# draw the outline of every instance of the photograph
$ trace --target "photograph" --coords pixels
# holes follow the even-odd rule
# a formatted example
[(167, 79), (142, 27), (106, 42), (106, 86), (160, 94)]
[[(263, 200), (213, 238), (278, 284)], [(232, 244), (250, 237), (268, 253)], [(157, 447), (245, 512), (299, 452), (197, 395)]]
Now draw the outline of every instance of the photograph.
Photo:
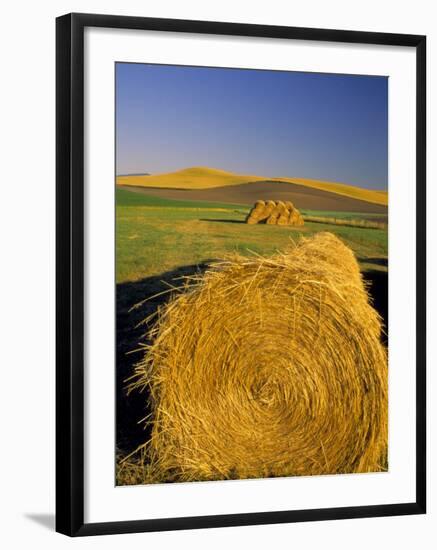
[(437, 257), (431, 235), (437, 234), (436, 185), (426, 185), (437, 169), (437, 134), (430, 131), (429, 103), (436, 94), (437, 25), (425, 0), (404, 11), (392, 0), (359, 10), (344, 0), (306, 2), (211, 2), (167, 0), (163, 2), (24, 2), (4, 4), (2, 108), (4, 205), (0, 220), (4, 246), (2, 399), (3, 423), (2, 548), (15, 549), (73, 550), (107, 550), (157, 548), (161, 550), (277, 550), (287, 545), (310, 550), (431, 549), (437, 526), (437, 476), (428, 476), (428, 463), (437, 463), (437, 430), (428, 430), (437, 413), (433, 400), (437, 385), (437, 347), (427, 336), (437, 325)]
[(386, 76), (116, 62), (115, 73), (116, 420), (115, 477), (116, 486), (308, 476), (385, 473), (390, 471), (388, 436), (388, 82)]

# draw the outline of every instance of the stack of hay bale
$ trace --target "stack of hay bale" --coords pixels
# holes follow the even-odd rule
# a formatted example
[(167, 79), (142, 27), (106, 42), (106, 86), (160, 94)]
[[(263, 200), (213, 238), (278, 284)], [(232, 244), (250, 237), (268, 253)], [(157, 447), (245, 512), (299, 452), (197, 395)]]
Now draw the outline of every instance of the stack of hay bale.
[(300, 226), (304, 225), (304, 221), (298, 209), (289, 201), (286, 202), (269, 200), (270, 201), (257, 200), (246, 219), (246, 223), (251, 224), (265, 223), (271, 225), (287, 225)]

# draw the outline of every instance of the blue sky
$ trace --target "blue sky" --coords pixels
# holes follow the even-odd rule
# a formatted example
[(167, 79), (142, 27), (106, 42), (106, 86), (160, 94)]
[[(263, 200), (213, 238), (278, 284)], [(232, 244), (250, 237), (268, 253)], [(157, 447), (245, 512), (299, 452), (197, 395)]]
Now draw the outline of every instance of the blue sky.
[(269, 177), (303, 177), (348, 183), (374, 189), (387, 189), (388, 143), (388, 81), (386, 77), (191, 67), (116, 63), (116, 120), (117, 174), (169, 172), (192, 166), (204, 166)]

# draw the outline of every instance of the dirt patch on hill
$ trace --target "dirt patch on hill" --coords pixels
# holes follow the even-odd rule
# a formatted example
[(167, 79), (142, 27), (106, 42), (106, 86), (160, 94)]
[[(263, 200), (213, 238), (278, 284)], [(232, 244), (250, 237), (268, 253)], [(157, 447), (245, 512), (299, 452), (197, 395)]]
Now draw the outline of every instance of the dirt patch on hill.
[(349, 212), (360, 212), (382, 214), (387, 214), (387, 207), (347, 197), (330, 192), (320, 190), (293, 183), (267, 181), (263, 181), (208, 189), (195, 190), (191, 189), (176, 189), (149, 187), (145, 188), (134, 186), (120, 186), (135, 192), (164, 198), (182, 200), (193, 200), (252, 205), (255, 201), (260, 200), (290, 201), (297, 205), (300, 209), (327, 210)]

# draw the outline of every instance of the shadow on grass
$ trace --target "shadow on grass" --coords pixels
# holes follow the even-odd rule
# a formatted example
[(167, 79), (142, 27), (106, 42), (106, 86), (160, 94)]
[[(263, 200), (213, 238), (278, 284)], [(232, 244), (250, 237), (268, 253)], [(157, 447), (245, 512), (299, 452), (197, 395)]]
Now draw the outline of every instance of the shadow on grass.
[(361, 261), (364, 263), (372, 265), (379, 266), (388, 267), (388, 259), (386, 258), (359, 258), (359, 261)]
[[(127, 452), (134, 450), (150, 436), (150, 430), (144, 428), (144, 423), (137, 424), (139, 420), (147, 416), (151, 412), (147, 392), (134, 391), (128, 397), (126, 389), (126, 379), (133, 374), (134, 367), (141, 359), (143, 352), (138, 350), (139, 342), (146, 343), (145, 334), (150, 326), (145, 325), (137, 326), (143, 320), (157, 311), (158, 307), (168, 300), (170, 293), (162, 293), (172, 287), (181, 287), (184, 283), (184, 277), (203, 273), (207, 267), (209, 262), (198, 265), (190, 265), (137, 281), (117, 284), (116, 293), (117, 310), (116, 315), (116, 435), (117, 447), (120, 451)], [(131, 310), (132, 306), (148, 298), (141, 307)]]
[[(382, 340), (386, 345), (388, 342), (388, 273), (383, 271), (375, 270), (370, 270), (363, 273), (363, 277), (367, 284), (371, 300), (374, 307), (378, 312), (382, 318), (384, 326), (383, 327), (383, 335)], [(385, 264), (377, 264), (381, 266)]]
[[(203, 273), (208, 265), (208, 261), (200, 265), (188, 265), (159, 275), (146, 278), (136, 282), (130, 282), (117, 285), (117, 303), (116, 382), (116, 432), (117, 448), (124, 453), (133, 451), (150, 437), (150, 429), (145, 429), (143, 423), (138, 424), (139, 420), (147, 416), (150, 412), (150, 406), (147, 393), (136, 391), (127, 396), (125, 379), (132, 375), (134, 365), (140, 361), (143, 352), (137, 351), (139, 342), (145, 342), (145, 333), (148, 327), (144, 326), (137, 327), (138, 323), (153, 313), (168, 300), (170, 292), (156, 296), (169, 288), (168, 284), (178, 287), (183, 285), (184, 281), (181, 277)], [(370, 295), (375, 308), (383, 318), (386, 328), (388, 324), (388, 277), (386, 272), (373, 270), (364, 272), (363, 276), (368, 285)], [(135, 304), (146, 298), (151, 298), (137, 309), (129, 311)], [(373, 263), (380, 265), (380, 259), (375, 259)], [(386, 344), (388, 339), (384, 333), (383, 339)], [(366, 260), (367, 263), (372, 263), (372, 259)]]
[(203, 218), (198, 221), (214, 222), (215, 223), (226, 223), (241, 224), (245, 224), (245, 221), (243, 220), (227, 219), (217, 219), (207, 218)]

